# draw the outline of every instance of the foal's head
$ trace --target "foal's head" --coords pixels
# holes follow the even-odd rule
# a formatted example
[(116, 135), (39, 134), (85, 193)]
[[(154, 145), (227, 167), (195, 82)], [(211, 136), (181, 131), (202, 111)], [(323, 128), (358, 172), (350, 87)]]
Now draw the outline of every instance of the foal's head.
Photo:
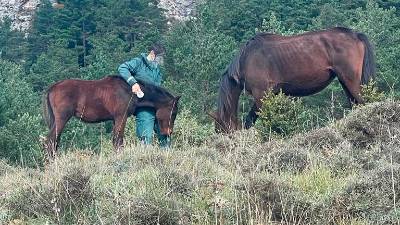
[(173, 131), (174, 122), (176, 118), (178, 109), (178, 104), (180, 96), (175, 97), (171, 94), (164, 88), (155, 85), (140, 81), (140, 86), (144, 93), (144, 96), (137, 104), (138, 107), (151, 107), (155, 108), (156, 112), (156, 118), (159, 124), (161, 135), (171, 135)]
[(160, 131), (162, 135), (166, 135), (170, 136), (173, 132), (174, 121), (175, 121), (177, 115), (178, 109), (178, 104), (180, 97), (180, 96), (176, 97), (175, 97), (164, 105), (157, 109), (156, 113), (156, 117), (158, 121), (160, 127)]

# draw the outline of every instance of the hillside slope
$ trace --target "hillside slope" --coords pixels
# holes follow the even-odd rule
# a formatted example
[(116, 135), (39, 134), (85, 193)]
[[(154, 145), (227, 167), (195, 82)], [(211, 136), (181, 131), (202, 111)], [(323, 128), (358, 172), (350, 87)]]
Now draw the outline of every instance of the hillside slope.
[(95, 155), (88, 151), (79, 150), (62, 156), (42, 169), (19, 169), (0, 163), (0, 224), (12, 221), (15, 225), (24, 221), (30, 224), (56, 223), (67, 224), (252, 224), (270, 224), (274, 222), (284, 224), (395, 224), (400, 222), (396, 202), (400, 197), (400, 101), (388, 101), (371, 104), (355, 110), (343, 119), (329, 126), (303, 134), (298, 134), (288, 139), (275, 139), (266, 143), (261, 142), (254, 130), (239, 132), (230, 136), (216, 136), (200, 147), (187, 146), (169, 151), (130, 145), (123, 153), (117, 155), (104, 153)]

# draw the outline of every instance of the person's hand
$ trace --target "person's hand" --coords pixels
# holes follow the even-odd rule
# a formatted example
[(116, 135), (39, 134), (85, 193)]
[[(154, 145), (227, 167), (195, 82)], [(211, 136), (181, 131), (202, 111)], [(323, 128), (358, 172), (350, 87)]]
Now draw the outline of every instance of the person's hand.
[(137, 83), (135, 83), (132, 87), (132, 92), (136, 94), (137, 93), (142, 92), (139, 84)]
[(63, 9), (64, 8), (64, 4), (58, 3), (59, 2), (54, 2), (53, 4), (52, 2), (52, 7), (56, 9)]

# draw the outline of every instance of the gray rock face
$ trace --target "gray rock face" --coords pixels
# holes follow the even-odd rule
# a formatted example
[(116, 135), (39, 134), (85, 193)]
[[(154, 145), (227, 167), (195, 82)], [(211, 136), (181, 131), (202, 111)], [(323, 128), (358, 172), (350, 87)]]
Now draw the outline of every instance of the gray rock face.
[(23, 31), (28, 29), (30, 26), (34, 13), (40, 2), (40, 0), (0, 0), (0, 18), (2, 21), (5, 17), (9, 17), (12, 21), (12, 28), (15, 29)]
[(202, 1), (200, 0), (160, 0), (158, 6), (161, 8), (166, 10), (166, 17), (173, 20), (183, 21), (188, 19), (192, 17), (194, 14), (194, 10), (197, 4), (198, 4)]
[[(12, 22), (12, 28), (23, 31), (29, 29), (34, 14), (40, 3), (40, 0), (0, 0), (0, 21), (6, 17), (11, 18)], [(159, 0), (159, 7), (166, 10), (165, 13), (167, 18), (171, 20), (176, 20), (181, 21), (186, 20), (190, 18), (194, 15), (194, 10), (197, 4), (203, 0)]]

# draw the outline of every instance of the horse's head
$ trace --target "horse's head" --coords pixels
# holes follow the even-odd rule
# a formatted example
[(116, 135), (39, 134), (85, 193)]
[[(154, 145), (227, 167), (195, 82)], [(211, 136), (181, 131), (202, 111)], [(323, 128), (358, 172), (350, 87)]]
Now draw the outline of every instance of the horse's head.
[(174, 121), (175, 121), (177, 114), (178, 108), (178, 104), (180, 97), (180, 96), (174, 98), (166, 104), (165, 104), (157, 109), (156, 113), (156, 117), (158, 121), (160, 127), (160, 131), (162, 135), (166, 135), (170, 136), (173, 132)]
[(156, 118), (158, 122), (160, 129), (160, 133), (163, 135), (171, 135), (173, 131), (174, 121), (175, 121), (178, 109), (178, 103), (181, 96), (175, 97), (166, 90), (166, 89), (150, 83), (142, 82), (144, 81), (139, 81), (142, 90), (145, 96), (136, 102), (136, 107), (153, 107), (156, 111)]
[(221, 118), (218, 113), (214, 112), (213, 113), (207, 112), (208, 115), (214, 120), (215, 126), (215, 132), (220, 133), (229, 133), (234, 131), (240, 129), (240, 124), (237, 119), (227, 118)]

